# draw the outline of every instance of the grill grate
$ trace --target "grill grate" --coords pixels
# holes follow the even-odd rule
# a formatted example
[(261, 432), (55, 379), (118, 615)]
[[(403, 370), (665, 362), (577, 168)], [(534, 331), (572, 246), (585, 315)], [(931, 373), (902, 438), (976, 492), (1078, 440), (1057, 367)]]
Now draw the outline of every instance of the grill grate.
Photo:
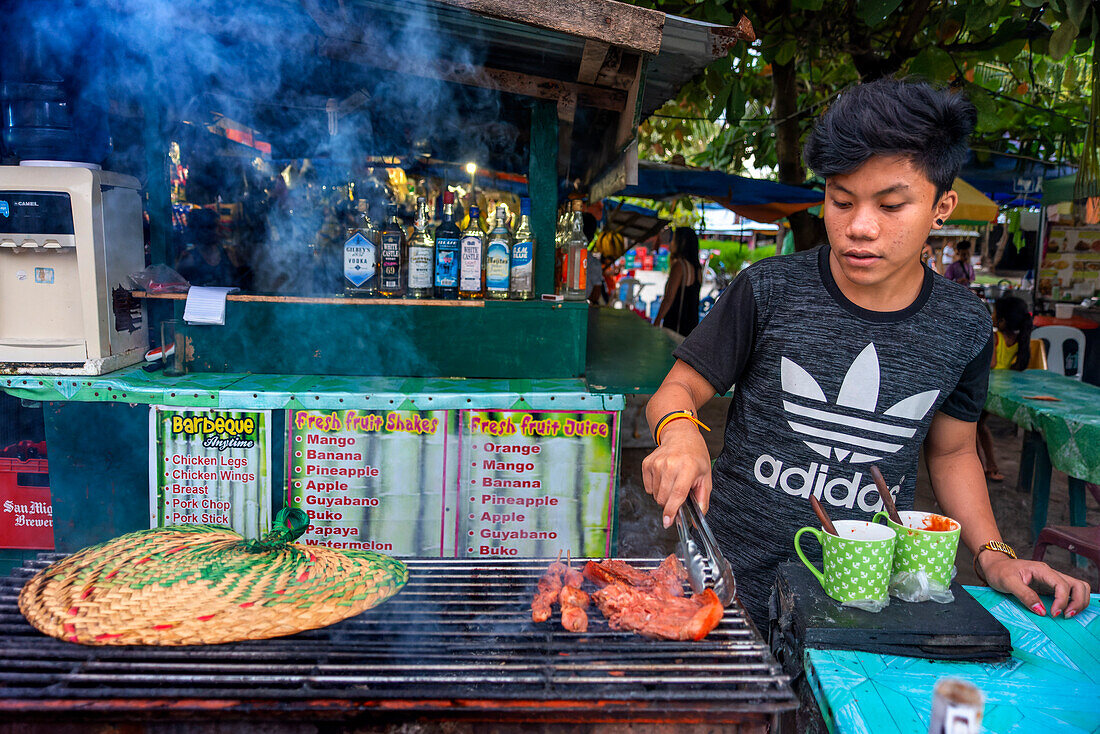
[[(554, 618), (542, 625), (531, 622), (529, 606), (536, 582), (550, 561), (408, 560), (411, 580), (403, 591), (382, 606), (332, 626), (284, 638), (209, 646), (179, 647), (87, 647), (45, 637), (32, 628), (17, 610), (17, 593), (30, 575), (61, 556), (45, 553), (0, 583), (0, 711), (57, 708), (78, 700), (91, 709), (114, 711), (148, 707), (152, 700), (177, 703), (184, 699), (248, 700), (248, 709), (309, 710), (323, 700), (327, 709), (369, 705), (418, 711), (451, 709), (461, 702), (463, 712), (506, 709), (528, 718), (552, 711), (559, 717), (570, 710), (629, 718), (641, 711), (668, 716), (740, 721), (747, 714), (769, 715), (796, 707), (788, 681), (738, 604), (729, 607), (720, 625), (701, 642), (656, 641), (609, 629), (600, 612), (592, 609), (588, 634), (567, 633)], [(638, 567), (653, 568), (657, 560), (632, 560)]]

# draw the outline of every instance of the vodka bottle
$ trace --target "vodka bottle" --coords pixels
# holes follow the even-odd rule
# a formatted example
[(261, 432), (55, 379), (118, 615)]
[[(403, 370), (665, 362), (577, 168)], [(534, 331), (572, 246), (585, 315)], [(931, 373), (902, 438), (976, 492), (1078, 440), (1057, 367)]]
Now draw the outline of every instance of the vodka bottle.
[(343, 251), (344, 293), (350, 297), (372, 297), (376, 294), (379, 273), (378, 262), (379, 234), (366, 214), (366, 202), (361, 199), (358, 206), (359, 212), (357, 225), (348, 229)]
[(404, 294), (405, 288), (403, 267), (406, 248), (406, 233), (398, 217), (396, 206), (390, 205), (388, 221), (381, 234), (381, 248), (380, 252), (381, 272), (379, 292), (383, 297), (394, 298), (401, 298)]
[(462, 233), (460, 244), (459, 299), (481, 299), (483, 294), (484, 262), (484, 243), (485, 237), (480, 225), (480, 211), (478, 206), (471, 206), (469, 210), (469, 222), (466, 229)]
[(588, 242), (583, 230), (583, 203), (580, 199), (573, 202), (573, 210), (571, 215), (569, 236), (567, 242), (565, 267), (566, 281), (563, 293), (565, 300), (584, 300), (587, 296), (587, 268)]
[(425, 197), (419, 197), (417, 201), (417, 214), (414, 234), (409, 244), (408, 295), (412, 298), (421, 299), (432, 298), (434, 294), (435, 242), (432, 234), (429, 230), (429, 218)]
[(534, 240), (530, 227), (530, 215), (531, 203), (529, 198), (521, 198), (520, 219), (516, 229), (512, 251), (510, 283), (510, 294), (512, 298), (524, 300), (530, 299), (534, 296), (533, 279)]
[(508, 297), (509, 292), (512, 246), (512, 236), (508, 226), (508, 218), (507, 209), (504, 204), (498, 204), (496, 211), (496, 223), (489, 235), (486, 251), (486, 297), (493, 299), (504, 299)]
[(448, 191), (444, 193), (444, 207), (443, 222), (436, 228), (435, 235), (436, 260), (435, 265), (435, 294), (437, 298), (448, 299), (457, 299), (458, 293), (459, 259), (460, 231), (454, 221), (454, 194)]

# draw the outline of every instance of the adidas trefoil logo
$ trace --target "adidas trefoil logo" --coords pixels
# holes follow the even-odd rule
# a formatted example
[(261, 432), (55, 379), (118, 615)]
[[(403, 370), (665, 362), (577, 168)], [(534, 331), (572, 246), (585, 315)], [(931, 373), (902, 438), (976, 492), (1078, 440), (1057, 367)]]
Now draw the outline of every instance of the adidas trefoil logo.
[(784, 393), (783, 407), (790, 427), (803, 438), (804, 444), (826, 459), (834, 457), (839, 461), (857, 464), (872, 462), (901, 449), (903, 445), (898, 439), (913, 438), (917, 428), (904, 425), (908, 422), (922, 420), (934, 404), (941, 391), (930, 390), (907, 397), (881, 413), (877, 413), (881, 371), (874, 343), (869, 343), (855, 359), (847, 371), (834, 404), (830, 404), (818, 383), (805, 369), (786, 357), (781, 359), (781, 382)]

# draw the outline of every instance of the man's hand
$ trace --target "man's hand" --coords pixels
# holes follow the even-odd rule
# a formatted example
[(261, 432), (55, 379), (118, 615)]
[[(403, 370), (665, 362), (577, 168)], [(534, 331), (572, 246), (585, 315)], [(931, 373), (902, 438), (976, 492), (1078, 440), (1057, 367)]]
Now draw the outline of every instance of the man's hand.
[(1052, 593), (1054, 597), (1050, 610), (1050, 617), (1056, 617), (1064, 613), (1065, 618), (1071, 618), (1084, 609), (1090, 602), (1090, 588), (1088, 583), (1061, 573), (1042, 562), (1018, 559), (993, 551), (985, 551), (980, 557), (979, 562), (990, 586), (1002, 592), (1012, 594), (1036, 614), (1044, 616), (1046, 611), (1035, 588), (1047, 593)]
[(708, 449), (699, 429), (688, 420), (676, 420), (667, 424), (662, 432), (661, 445), (645, 458), (642, 463), (643, 482), (646, 492), (652, 496), (663, 509), (663, 523), (665, 528), (670, 527), (675, 518), (678, 509), (686, 499), (689, 492), (693, 493), (703, 512), (707, 511), (711, 489), (711, 467)]

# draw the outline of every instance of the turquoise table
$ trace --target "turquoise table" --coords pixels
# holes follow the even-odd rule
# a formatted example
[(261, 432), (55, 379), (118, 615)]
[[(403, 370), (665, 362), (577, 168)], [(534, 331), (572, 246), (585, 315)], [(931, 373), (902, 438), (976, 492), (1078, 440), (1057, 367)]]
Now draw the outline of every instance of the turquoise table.
[(1090, 607), (1072, 619), (1038, 617), (1022, 609), (1017, 601), (987, 587), (966, 587), (969, 592), (1009, 629), (1014, 650), (1010, 659), (1002, 663), (959, 663), (846, 651), (807, 649), (803, 657), (806, 675), (829, 731), (839, 734), (890, 734), (896, 732), (924, 734), (928, 731), (934, 685), (942, 677), (959, 677), (981, 688), (986, 698), (984, 727), (989, 734), (1100, 733), (1100, 595), (1094, 593)]
[(1100, 484), (1100, 387), (1092, 385), (1044, 370), (1011, 371), (996, 370), (991, 372), (985, 410), (1021, 425), (1026, 433), (1020, 468), (1020, 488), (1032, 492), (1032, 535), (1033, 541), (1046, 524), (1052, 468), (1068, 474), (1070, 525), (1085, 526), (1085, 482)]

